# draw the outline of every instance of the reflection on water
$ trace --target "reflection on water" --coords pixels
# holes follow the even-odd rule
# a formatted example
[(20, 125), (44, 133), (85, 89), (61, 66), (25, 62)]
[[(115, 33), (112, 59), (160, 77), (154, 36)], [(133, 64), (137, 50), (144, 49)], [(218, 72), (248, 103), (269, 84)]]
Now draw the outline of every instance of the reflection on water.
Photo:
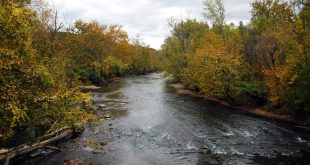
[[(103, 116), (109, 114), (105, 120), (88, 126), (80, 138), (68, 142), (64, 144), (63, 152), (44, 158), (33, 160), (34, 164), (59, 164), (68, 159), (82, 159), (94, 164), (208, 164), (307, 164), (309, 159), (309, 136), (301, 132), (297, 132), (290, 126), (286, 124), (259, 118), (248, 116), (230, 109), (212, 104), (205, 100), (177, 95), (166, 84), (166, 79), (162, 79), (159, 73), (149, 75), (125, 78), (112, 83), (102, 89), (93, 92), (93, 97), (97, 107), (97, 112)], [(78, 143), (78, 141), (93, 141), (93, 145), (106, 140), (108, 144), (104, 146), (105, 153), (93, 154), (88, 143)]]

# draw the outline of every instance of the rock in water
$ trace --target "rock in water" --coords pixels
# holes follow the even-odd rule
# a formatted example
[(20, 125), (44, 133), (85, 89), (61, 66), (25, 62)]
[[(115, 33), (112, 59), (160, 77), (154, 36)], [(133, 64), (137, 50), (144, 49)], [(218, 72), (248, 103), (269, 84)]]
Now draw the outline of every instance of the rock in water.
[(210, 152), (208, 150), (204, 149), (203, 149), (199, 152), (203, 154), (208, 154)]
[(103, 116), (106, 118), (111, 118), (110, 114), (107, 114)]
[(100, 89), (102, 88), (97, 86), (91, 85), (85, 85), (87, 86), (83, 86), (82, 89), (89, 90), (93, 90)]
[(99, 104), (98, 107), (101, 108), (105, 108), (107, 106), (104, 104)]
[(234, 135), (233, 133), (229, 132), (227, 133), (223, 133), (223, 136), (227, 138), (228, 138)]
[(104, 141), (100, 142), (100, 145), (107, 145), (109, 143), (107, 141)]
[(104, 152), (104, 150), (100, 148), (97, 148), (93, 150), (92, 153), (95, 154), (99, 154)]
[(208, 149), (208, 146), (206, 145), (202, 145), (202, 149)]

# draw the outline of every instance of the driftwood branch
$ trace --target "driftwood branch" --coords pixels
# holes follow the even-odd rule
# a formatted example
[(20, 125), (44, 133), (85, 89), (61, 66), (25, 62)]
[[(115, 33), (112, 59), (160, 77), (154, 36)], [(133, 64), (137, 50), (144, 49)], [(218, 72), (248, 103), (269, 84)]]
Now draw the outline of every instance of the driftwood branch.
[(11, 159), (16, 157), (17, 156), (26, 154), (31, 152), (37, 149), (46, 147), (48, 145), (54, 143), (67, 137), (73, 133), (73, 129), (69, 128), (70, 127), (65, 127), (42, 137), (35, 143), (30, 145), (22, 145), (18, 147), (10, 149), (4, 149), (0, 150), (0, 161), (6, 160), (5, 161), (4, 165), (9, 165), (9, 163)]
[(294, 126), (297, 128), (298, 128), (302, 129), (306, 131), (310, 131), (310, 127), (298, 126)]

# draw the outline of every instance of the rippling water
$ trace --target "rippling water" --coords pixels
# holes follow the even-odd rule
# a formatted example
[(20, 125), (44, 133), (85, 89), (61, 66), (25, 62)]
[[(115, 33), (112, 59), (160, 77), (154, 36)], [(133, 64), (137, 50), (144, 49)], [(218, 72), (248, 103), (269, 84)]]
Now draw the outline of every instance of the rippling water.
[[(63, 144), (63, 152), (40, 158), (24, 163), (43, 164), (62, 164), (65, 160), (80, 159), (93, 164), (130, 164), (134, 165), (143, 164), (306, 164), (310, 162), (309, 156), (310, 140), (308, 135), (301, 132), (297, 132), (290, 126), (286, 124), (246, 115), (231, 109), (215, 105), (207, 101), (179, 95), (175, 93), (166, 84), (166, 79), (161, 78), (158, 72), (150, 75), (125, 78), (112, 83), (103, 89), (93, 93), (93, 98), (99, 107), (98, 114), (110, 114), (112, 119), (88, 125), (81, 137)], [(108, 145), (104, 147), (106, 153), (92, 154), (92, 142), (108, 141)]]

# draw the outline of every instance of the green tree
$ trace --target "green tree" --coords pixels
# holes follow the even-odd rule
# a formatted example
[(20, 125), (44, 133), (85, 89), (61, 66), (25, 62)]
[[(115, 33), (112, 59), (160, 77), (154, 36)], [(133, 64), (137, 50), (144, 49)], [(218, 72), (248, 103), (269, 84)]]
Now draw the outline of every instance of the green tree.
[(182, 71), (187, 67), (187, 59), (189, 55), (194, 53), (203, 43), (203, 37), (206, 31), (210, 30), (209, 29), (208, 25), (202, 22), (199, 22), (195, 20), (188, 20), (177, 23), (171, 22), (170, 25), (172, 29), (171, 32), (171, 36), (165, 40), (165, 42), (162, 47), (162, 51), (164, 55), (167, 59), (167, 64), (166, 69), (169, 73), (173, 74), (176, 79), (180, 80)]
[(225, 8), (223, 3), (222, 0), (205, 0), (203, 4), (204, 4), (204, 11), (205, 9), (204, 15), (206, 18), (210, 20), (214, 30), (224, 38), (224, 34), (225, 18)]

